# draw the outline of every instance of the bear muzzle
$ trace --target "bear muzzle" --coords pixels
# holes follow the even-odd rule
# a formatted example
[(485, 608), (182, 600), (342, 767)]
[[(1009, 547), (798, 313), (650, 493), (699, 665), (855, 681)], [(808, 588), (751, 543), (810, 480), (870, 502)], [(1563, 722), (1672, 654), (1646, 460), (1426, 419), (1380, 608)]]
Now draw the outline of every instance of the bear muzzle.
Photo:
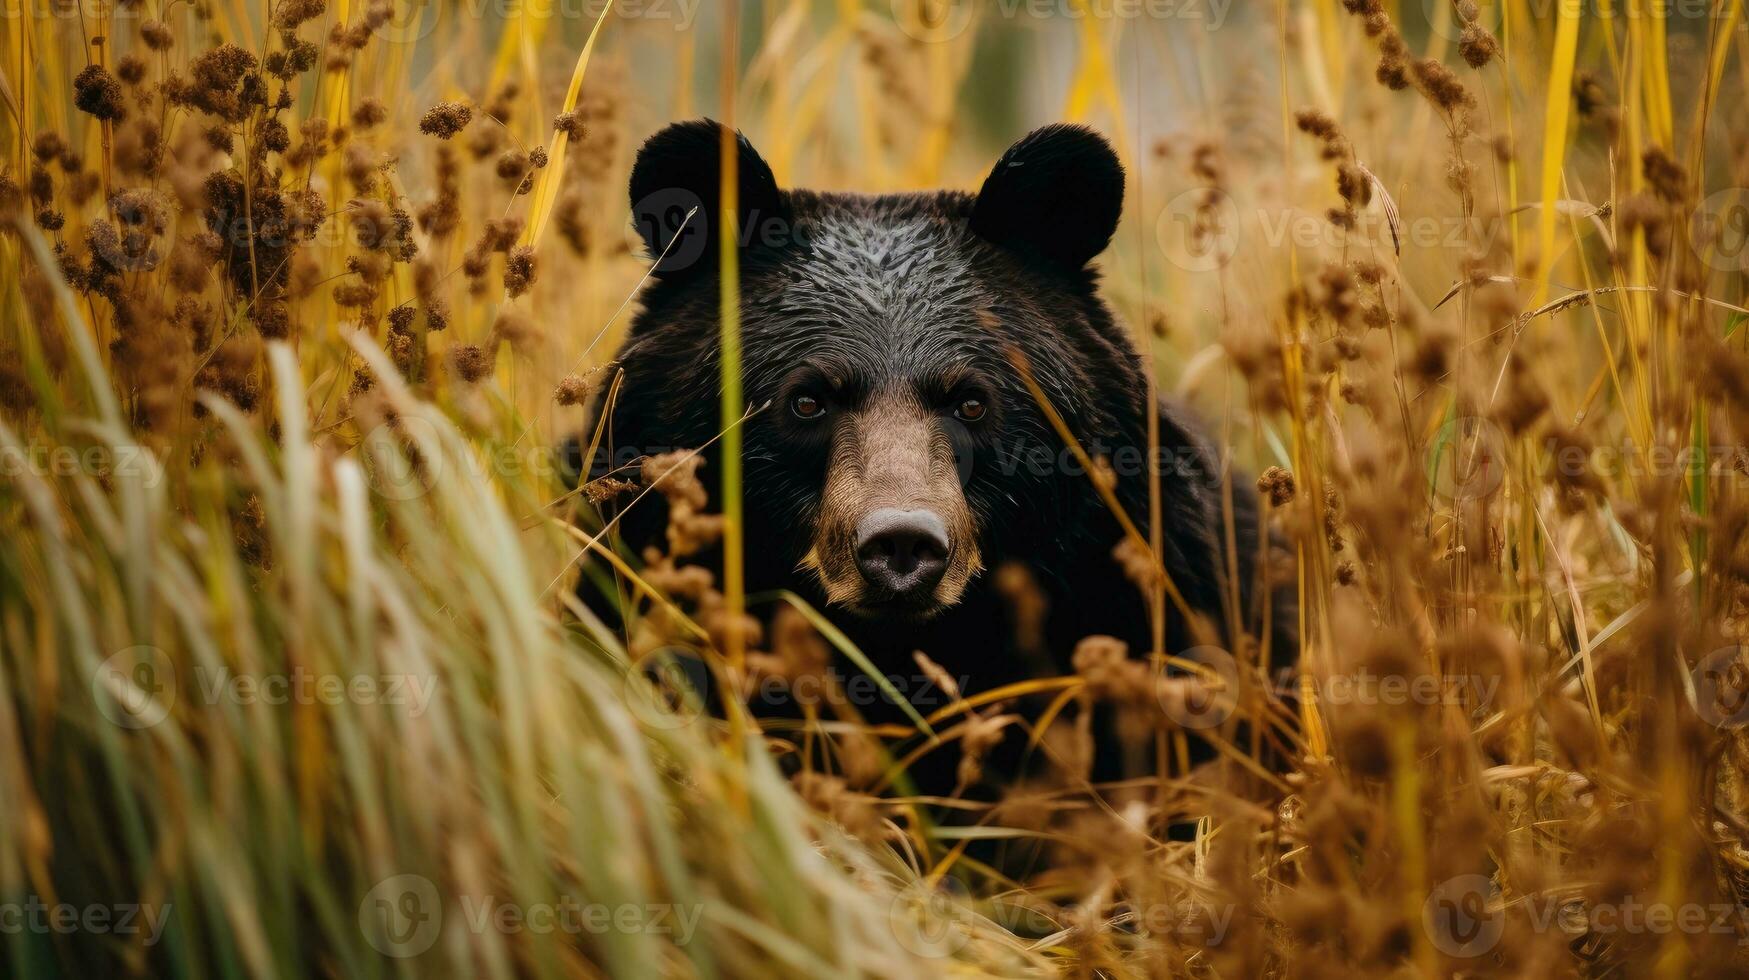
[(956, 465), (953, 445), (936, 417), (910, 397), (891, 395), (873, 398), (865, 407), (838, 420), (812, 546), (802, 564), (816, 574), (830, 603), (871, 618), (926, 619), (958, 602), (971, 578), (982, 568), (973, 519), (961, 486), (961, 468)]

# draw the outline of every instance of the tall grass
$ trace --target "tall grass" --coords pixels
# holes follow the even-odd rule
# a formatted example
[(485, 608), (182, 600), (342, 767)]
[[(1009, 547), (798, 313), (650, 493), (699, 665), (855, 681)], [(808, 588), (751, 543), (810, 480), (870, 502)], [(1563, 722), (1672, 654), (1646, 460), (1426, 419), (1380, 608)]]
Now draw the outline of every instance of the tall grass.
[[(1299, 2), (1141, 17), (1078, 1), (1063, 7), (773, 3), (704, 8), (688, 26), (619, 9), (559, 18), (382, 3), (140, 4), (89, 11), (11, 0), (3, 29), (0, 326), (0, 514), (0, 959), (12, 975), (924, 975), (1735, 975), (1745, 961), (1742, 689), (1745, 361), (1741, 132), (1747, 103), (1741, 5)], [(1112, 133), (1132, 179), (1127, 223), (1101, 267), (1163, 389), (1194, 401), (1262, 485), (1299, 599), (1299, 651), (1228, 638), (1219, 725), (1186, 725), (1182, 699), (1206, 685), (1144, 672), (1135, 699), (1089, 646), (1075, 672), (961, 699), (912, 726), (859, 726), (852, 714), (759, 733), (741, 711), (716, 721), (659, 676), (677, 652), (733, 675), (757, 655), (585, 520), (613, 482), (567, 494), (548, 448), (577, 433), (648, 263), (625, 245), (623, 183), (636, 138), (695, 107), (720, 107), (763, 146), (784, 186), (974, 186), (997, 149), (1028, 126), (1066, 116)], [(887, 760), (976, 751), (991, 725), (1022, 724), (1043, 755), (1072, 758), (1082, 709), (1118, 702), (1159, 770), (1127, 785), (1088, 787), (1071, 766), (994, 804), (909, 798)], [(625, 605), (673, 635), (620, 637), (572, 598), (578, 572), (626, 583)], [(1047, 857), (1024, 881), (979, 862), (973, 843), (1007, 841)], [(805, 744), (806, 772), (786, 779), (765, 745)], [(87, 917), (126, 908), (163, 926), (149, 932)], [(741, 405), (725, 383), (725, 443), (733, 454)], [(1193, 773), (1183, 763), (1200, 739), (1217, 761)]]
[[(617, 975), (916, 974), (916, 954), (892, 939), (916, 911), (900, 897), (912, 873), (847, 842), (804, 808), (760, 749), (729, 753), (706, 725), (656, 696), (610, 635), (562, 620), (542, 594), (515, 507), (546, 489), (493, 475), (468, 438), (399, 383), (385, 357), (355, 335), (358, 354), (380, 372), (394, 421), (364, 440), (357, 456), (337, 456), (312, 441), (305, 404), (314, 394), (287, 345), (269, 347), (278, 429), (275, 439), (221, 398), (206, 401), (222, 430), (208, 460), (184, 475), (169, 474), (120, 423), (103, 374), (90, 377), (97, 418), (34, 431), (35, 443), (115, 461), (100, 472), (19, 473), (7, 496), (20, 525), (5, 550), (5, 846), (0, 887), (8, 902), (157, 908), (162, 934), (68, 935), (26, 928), (6, 936), (7, 969), (19, 977), (109, 971), (163, 975)], [(561, 917), (559, 927), (501, 926), (497, 910), (565, 906), (630, 915), (635, 929)], [(86, 359), (96, 356), (71, 296), (62, 289), (68, 342)], [(1023, 968), (1028, 957), (1009, 939), (964, 955)], [(279, 691), (232, 686), (227, 678), (288, 679)], [(243, 541), (272, 555), (265, 568), (247, 568)], [(19, 431), (0, 428), (8, 452), (24, 452)], [(45, 386), (44, 408), (66, 409)]]

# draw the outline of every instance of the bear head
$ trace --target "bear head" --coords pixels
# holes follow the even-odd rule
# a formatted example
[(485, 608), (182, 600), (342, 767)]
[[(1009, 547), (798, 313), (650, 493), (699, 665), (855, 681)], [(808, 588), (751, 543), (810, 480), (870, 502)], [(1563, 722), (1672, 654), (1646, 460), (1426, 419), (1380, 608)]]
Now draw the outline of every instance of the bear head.
[[(1066, 447), (1064, 429), (1093, 453), (1147, 445), (1148, 388), (1135, 347), (1098, 295), (1090, 261), (1107, 246), (1121, 215), (1124, 173), (1108, 142), (1083, 126), (1053, 125), (1027, 135), (1003, 154), (979, 190), (868, 195), (779, 188), (770, 168), (746, 139), (711, 121), (671, 124), (643, 145), (630, 180), (633, 220), (656, 265), (618, 361), (625, 380), (610, 423), (615, 459), (711, 445), (727, 423), (720, 410), (722, 263), (738, 267), (742, 421), (748, 588), (793, 588), (867, 623), (922, 623), (956, 607), (995, 562), (1023, 561), (1047, 575), (1075, 575), (1077, 551), (1112, 571), (1111, 548), (1122, 536), (1097, 488)], [(723, 162), (735, 159), (735, 228), (721, 228)], [(1128, 479), (1122, 493), (1145, 520), (1148, 498)], [(638, 539), (638, 518), (627, 512), (628, 537)]]

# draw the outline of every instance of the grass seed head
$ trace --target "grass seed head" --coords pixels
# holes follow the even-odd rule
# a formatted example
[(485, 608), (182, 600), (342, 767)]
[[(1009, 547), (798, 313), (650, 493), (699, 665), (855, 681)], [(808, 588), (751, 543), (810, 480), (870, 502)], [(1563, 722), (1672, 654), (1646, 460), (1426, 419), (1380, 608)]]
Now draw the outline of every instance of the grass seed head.
[(465, 129), (473, 117), (473, 107), (467, 103), (455, 101), (447, 101), (434, 106), (425, 113), (420, 122), (420, 131), (446, 141)]
[(492, 351), (478, 345), (464, 344), (451, 349), (451, 361), (459, 377), (467, 384), (477, 384), (492, 373), (494, 359)]
[(1482, 27), (1472, 23), (1464, 28), (1459, 43), (1459, 52), (1464, 59), (1473, 69), (1482, 69), (1498, 55), (1498, 43), (1494, 36)]
[(77, 108), (100, 120), (111, 122), (120, 121), (126, 117), (127, 111), (122, 86), (108, 70), (100, 65), (92, 64), (83, 69), (74, 80), (74, 103)]

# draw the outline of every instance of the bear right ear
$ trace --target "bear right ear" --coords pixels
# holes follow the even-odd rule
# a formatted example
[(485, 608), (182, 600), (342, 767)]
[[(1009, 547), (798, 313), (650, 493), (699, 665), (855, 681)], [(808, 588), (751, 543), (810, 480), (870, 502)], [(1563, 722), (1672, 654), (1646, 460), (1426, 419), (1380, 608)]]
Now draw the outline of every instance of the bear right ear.
[[(653, 259), (660, 258), (653, 271), (660, 276), (672, 276), (691, 270), (714, 268), (719, 252), (722, 141), (727, 128), (711, 119), (674, 123), (651, 136), (640, 150), (628, 181), (633, 220)], [(755, 239), (756, 229), (774, 220), (787, 221), (784, 200), (770, 168), (743, 135), (736, 133), (739, 237), (743, 242)]]
[(977, 195), (970, 228), (983, 239), (1069, 272), (1078, 272), (1109, 243), (1121, 215), (1125, 175), (1118, 158), (1106, 140), (1088, 127), (1057, 123), (1034, 131), (1010, 147), (996, 164)]

